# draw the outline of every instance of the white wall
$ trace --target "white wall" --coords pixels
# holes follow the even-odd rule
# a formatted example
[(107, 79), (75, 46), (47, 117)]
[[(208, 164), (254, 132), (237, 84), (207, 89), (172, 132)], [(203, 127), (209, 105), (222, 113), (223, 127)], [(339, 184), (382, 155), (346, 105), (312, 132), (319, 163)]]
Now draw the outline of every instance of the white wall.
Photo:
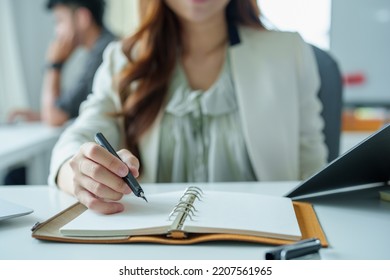
[(271, 23), (271, 24), (279, 30), (288, 31), (294, 31), (299, 32), (302, 37), (308, 42), (321, 48), (325, 49), (329, 49), (329, 33), (331, 18), (331, 0), (257, 0), (262, 16)]
[(12, 1), (12, 7), (15, 21), (14, 21), (16, 33), (20, 49), (20, 55), (22, 62), (28, 97), (30, 105), (33, 109), (38, 109), (40, 104), (40, 93), (43, 74), (45, 51), (52, 34), (52, 30), (53, 22), (50, 13), (47, 12), (45, 8), (45, 0), (16, 0)]
[(105, 19), (107, 24), (116, 34), (121, 36), (125, 36), (132, 33), (138, 25), (139, 19), (139, 1), (143, 0), (106, 0), (107, 2), (106, 18)]
[(10, 22), (14, 22), (12, 11), (12, 4), (11, 0), (0, 0), (0, 39), (1, 37), (0, 46), (0, 123), (6, 122), (9, 114), (14, 108), (24, 108), (28, 106), (25, 81), (22, 62), (21, 62), (19, 45), (16, 34), (14, 24), (9, 24)]
[(273, 0), (257, 0), (260, 6), (261, 11), (279, 30), (298, 31), (306, 41), (329, 51), (337, 60), (344, 76), (355, 79), (355, 84), (346, 84), (343, 91), (345, 104), (369, 106), (373, 105), (390, 107), (390, 81), (389, 77), (390, 67), (390, 0)]
[(344, 90), (344, 99), (346, 103), (368, 105), (377, 105), (390, 107), (390, 0), (334, 0), (332, 6), (331, 50), (338, 60), (344, 75), (362, 75), (363, 82), (354, 85), (346, 86)]

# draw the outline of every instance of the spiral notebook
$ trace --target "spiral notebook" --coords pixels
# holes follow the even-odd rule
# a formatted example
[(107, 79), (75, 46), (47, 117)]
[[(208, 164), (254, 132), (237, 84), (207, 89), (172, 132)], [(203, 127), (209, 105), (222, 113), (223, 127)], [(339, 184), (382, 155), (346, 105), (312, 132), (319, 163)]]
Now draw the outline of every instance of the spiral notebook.
[(149, 204), (134, 196), (127, 196), (123, 202), (125, 206), (125, 212), (111, 215), (102, 215), (88, 209), (60, 228), (60, 233), (65, 236), (90, 237), (125, 236), (165, 235), (175, 237), (182, 236), (183, 239), (188, 233), (222, 233), (235, 234), (292, 240), (300, 240), (302, 236), (291, 199), (284, 197), (279, 197), (237, 192), (203, 191), (196, 187), (190, 187), (184, 191), (148, 195)]

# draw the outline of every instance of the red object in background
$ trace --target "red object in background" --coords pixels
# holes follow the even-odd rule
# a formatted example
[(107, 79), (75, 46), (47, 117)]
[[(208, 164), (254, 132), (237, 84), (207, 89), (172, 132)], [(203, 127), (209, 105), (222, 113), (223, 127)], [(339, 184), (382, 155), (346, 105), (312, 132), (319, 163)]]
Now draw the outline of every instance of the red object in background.
[(353, 73), (344, 75), (343, 78), (343, 84), (346, 86), (357, 86), (362, 85), (366, 82), (366, 78), (364, 74), (359, 72), (357, 73)]

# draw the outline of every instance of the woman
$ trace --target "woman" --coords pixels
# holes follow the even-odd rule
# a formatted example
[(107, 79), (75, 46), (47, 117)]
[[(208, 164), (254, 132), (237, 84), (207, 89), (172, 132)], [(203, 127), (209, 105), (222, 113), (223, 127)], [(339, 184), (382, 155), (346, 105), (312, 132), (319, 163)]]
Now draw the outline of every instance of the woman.
[[(53, 152), (50, 181), (75, 196), (87, 207), (102, 213), (115, 213), (123, 210), (123, 205), (118, 201), (130, 191), (121, 179), (129, 170), (143, 182), (243, 181), (268, 180), (300, 180), (310, 175), (325, 163), (326, 152), (321, 131), (320, 104), (316, 97), (319, 86), (319, 79), (312, 51), (296, 33), (266, 31), (259, 20), (257, 6), (250, 0), (162, 0), (149, 2), (143, 21), (137, 33), (121, 42), (109, 46), (105, 53), (104, 61), (96, 75), (93, 93), (82, 106), (79, 118), (62, 135)], [(103, 132), (115, 148), (125, 148), (118, 152), (125, 164), (94, 143), (93, 136), (98, 131)]]

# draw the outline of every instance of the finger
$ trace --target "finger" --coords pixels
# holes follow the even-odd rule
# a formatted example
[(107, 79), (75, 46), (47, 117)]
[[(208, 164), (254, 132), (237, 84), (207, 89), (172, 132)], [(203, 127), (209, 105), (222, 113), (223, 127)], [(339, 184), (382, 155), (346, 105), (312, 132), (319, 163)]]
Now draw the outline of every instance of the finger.
[(125, 149), (123, 149), (117, 152), (119, 156), (122, 160), (128, 167), (133, 175), (133, 176), (138, 177), (139, 175), (139, 170), (140, 164), (138, 159), (129, 151)]
[(86, 157), (103, 166), (110, 171), (120, 177), (124, 177), (128, 174), (129, 170), (125, 163), (124, 163), (105, 149), (97, 144), (90, 142), (82, 145), (81, 148), (82, 152)]
[[(103, 166), (87, 158), (82, 158), (78, 160), (79, 167), (79, 172), (83, 175), (88, 177), (92, 180), (98, 182), (96, 183), (101, 184), (97, 187), (95, 183), (92, 183), (93, 186), (88, 185), (88, 188), (92, 193), (96, 194), (95, 191), (102, 188), (100, 185), (106, 186), (115, 192), (123, 194), (129, 194), (131, 191), (127, 185), (122, 178), (115, 174), (110, 171)], [(87, 182), (83, 182), (86, 183), (91, 184), (91, 180)], [(86, 188), (87, 186), (82, 185)], [(99, 195), (98, 195), (100, 197), (104, 197)]]
[(124, 210), (124, 206), (120, 203), (116, 202), (107, 202), (102, 200), (95, 197), (90, 193), (87, 190), (80, 188), (78, 192), (77, 193), (77, 197), (80, 202), (87, 207), (92, 210), (99, 213), (106, 214), (112, 214), (116, 213), (121, 212)]
[(80, 185), (91, 193), (95, 196), (101, 199), (114, 201), (118, 201), (123, 197), (123, 193), (120, 193), (113, 190), (109, 187), (99, 182), (94, 180), (91, 178), (86, 176), (82, 176), (78, 181)]

